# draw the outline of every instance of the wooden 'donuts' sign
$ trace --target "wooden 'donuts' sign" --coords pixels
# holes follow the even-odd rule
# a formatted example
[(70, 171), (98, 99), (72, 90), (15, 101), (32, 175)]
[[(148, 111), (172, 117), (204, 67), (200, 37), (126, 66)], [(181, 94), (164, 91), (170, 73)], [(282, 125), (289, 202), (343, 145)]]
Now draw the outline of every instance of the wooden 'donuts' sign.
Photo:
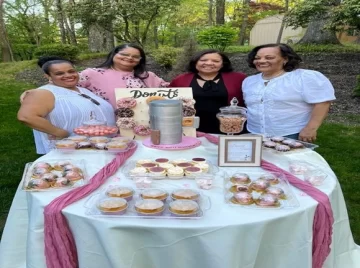
[[(131, 137), (140, 140), (150, 137), (150, 133), (145, 129), (141, 131), (142, 126), (146, 127), (150, 127), (149, 116), (149, 102), (153, 100), (166, 99), (181, 99), (179, 98), (193, 99), (192, 88), (188, 87), (189, 88), (119, 88), (115, 89), (115, 93), (117, 104), (122, 103), (122, 100), (129, 98), (133, 98), (136, 102), (135, 106), (130, 108), (133, 112), (127, 113), (124, 110), (123, 114), (129, 117), (117, 117), (117, 122), (119, 122), (119, 118), (121, 118), (121, 122), (131, 121), (131, 124), (120, 124), (122, 125), (117, 124), (120, 129), (121, 136)], [(188, 127), (183, 128), (183, 134), (186, 136), (196, 137), (196, 128), (190, 127), (189, 121), (185, 121), (188, 123)], [(124, 127), (120, 127), (124, 125), (128, 125), (133, 128)], [(133, 122), (135, 122), (135, 127), (133, 127)], [(135, 133), (141, 133), (139, 135)]]

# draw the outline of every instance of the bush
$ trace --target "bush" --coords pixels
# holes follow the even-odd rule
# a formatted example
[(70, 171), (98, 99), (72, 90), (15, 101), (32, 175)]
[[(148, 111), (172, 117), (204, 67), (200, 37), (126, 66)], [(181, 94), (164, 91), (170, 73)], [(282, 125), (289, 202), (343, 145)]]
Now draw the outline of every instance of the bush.
[(30, 44), (14, 44), (12, 45), (12, 49), (13, 55), (15, 60), (21, 60), (19, 61), (27, 60), (31, 60), (33, 57), (34, 52), (37, 47), (36, 45)]
[(353, 92), (353, 96), (356, 97), (360, 97), (360, 75), (358, 75), (357, 78), (356, 86)]
[(79, 48), (75, 46), (71, 45), (57, 44), (52, 44), (50, 45), (45, 45), (37, 47), (34, 52), (34, 56), (38, 58), (44, 56), (57, 56), (70, 60), (75, 61), (80, 52)]
[(177, 57), (178, 53), (182, 50), (178, 48), (176, 48), (165, 46), (164, 46), (150, 52), (151, 55), (154, 59), (159, 65), (166, 68), (171, 69), (174, 64), (175, 64)]
[(211, 48), (220, 50), (221, 51), (225, 51), (225, 49), (236, 41), (237, 35), (237, 30), (234, 29), (230, 27), (224, 26), (213, 26), (199, 32), (197, 36), (197, 41), (198, 39), (199, 44), (205, 45)]

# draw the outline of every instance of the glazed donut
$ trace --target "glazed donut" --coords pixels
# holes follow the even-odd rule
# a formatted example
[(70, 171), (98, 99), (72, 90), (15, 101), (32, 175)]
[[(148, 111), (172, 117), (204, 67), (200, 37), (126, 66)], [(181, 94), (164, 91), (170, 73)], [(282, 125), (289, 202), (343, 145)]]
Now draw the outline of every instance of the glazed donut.
[(135, 126), (133, 130), (134, 130), (134, 133), (140, 136), (147, 136), (151, 134), (151, 131), (149, 127), (142, 125), (137, 125), (139, 126)]
[(153, 101), (158, 100), (165, 100), (166, 98), (165, 97), (157, 96), (151, 96), (152, 97), (148, 97), (146, 100), (147, 105), (148, 104)]
[(185, 117), (194, 116), (196, 114), (196, 110), (193, 108), (189, 106), (183, 106), (183, 116)]
[(118, 118), (117, 123), (116, 123), (119, 128), (126, 129), (133, 129), (136, 125), (135, 120), (131, 118), (126, 118), (126, 117), (124, 118)]
[(115, 114), (119, 117), (127, 117), (125, 118), (133, 117), (134, 115), (134, 111), (129, 108), (120, 108), (116, 110), (115, 109)]
[(132, 97), (128, 97), (126, 98), (122, 98), (117, 101), (117, 103), (116, 103), (118, 108), (133, 108), (135, 107), (137, 103), (135, 99)]

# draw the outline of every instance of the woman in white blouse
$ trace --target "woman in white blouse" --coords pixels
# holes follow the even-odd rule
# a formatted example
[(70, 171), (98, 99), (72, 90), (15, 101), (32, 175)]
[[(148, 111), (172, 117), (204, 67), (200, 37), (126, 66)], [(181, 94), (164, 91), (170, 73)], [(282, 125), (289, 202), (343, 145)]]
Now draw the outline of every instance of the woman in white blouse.
[(38, 64), (42, 69), (49, 80), (49, 83), (34, 90), (30, 90), (22, 101), (21, 106), (18, 112), (18, 120), (29, 126), (33, 129), (37, 153), (44, 154), (48, 152), (54, 147), (55, 139), (65, 138), (71, 135), (74, 128), (79, 126), (85, 121), (90, 120), (90, 113), (93, 112), (98, 120), (107, 121), (108, 125), (115, 125), (115, 116), (113, 108), (109, 103), (86, 89), (76, 86), (79, 80), (79, 75), (70, 61), (56, 57), (44, 57), (39, 60)]
[(335, 100), (334, 89), (329, 80), (321, 73), (313, 70), (299, 69), (299, 65), (302, 60), (293, 50), (292, 48), (285, 44), (268, 44), (255, 47), (249, 54), (247, 60), (250, 67), (257, 69), (260, 73), (246, 78), (243, 83), (243, 92), (244, 100), (248, 110), (247, 130), (252, 133), (280, 136), (284, 136), (309, 142), (316, 141), (317, 131), (328, 113), (331, 101)]

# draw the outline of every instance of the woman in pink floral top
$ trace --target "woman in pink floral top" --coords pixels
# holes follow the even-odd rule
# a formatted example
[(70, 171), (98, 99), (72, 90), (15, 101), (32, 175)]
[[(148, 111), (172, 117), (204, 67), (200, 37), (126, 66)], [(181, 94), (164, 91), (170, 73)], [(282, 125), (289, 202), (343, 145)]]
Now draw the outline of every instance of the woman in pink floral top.
[(83, 70), (80, 74), (80, 79), (79, 86), (87, 88), (95, 94), (110, 102), (115, 110), (116, 108), (115, 88), (153, 88), (166, 87), (169, 83), (158, 77), (152, 72), (146, 71), (146, 57), (142, 48), (133, 44), (124, 44), (114, 48), (108, 55), (106, 61), (95, 68), (90, 68)]

